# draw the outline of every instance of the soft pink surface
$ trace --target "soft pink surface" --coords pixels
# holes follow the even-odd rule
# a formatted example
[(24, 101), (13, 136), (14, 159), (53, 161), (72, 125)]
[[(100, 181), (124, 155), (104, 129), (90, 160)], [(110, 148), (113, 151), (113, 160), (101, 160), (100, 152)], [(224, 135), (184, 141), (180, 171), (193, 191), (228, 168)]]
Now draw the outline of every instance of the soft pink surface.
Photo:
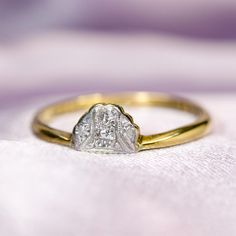
[[(236, 236), (236, 135), (235, 114), (236, 94), (223, 94), (222, 90), (235, 91), (236, 66), (236, 42), (226, 42), (200, 41), (154, 34), (135, 34), (69, 33), (58, 32), (50, 34), (43, 34), (17, 42), (0, 45), (0, 236), (68, 236), (72, 235), (87, 236), (93, 235), (102, 236), (133, 235), (200, 236)], [(134, 155), (98, 155), (77, 152), (71, 149), (46, 143), (35, 138), (31, 133), (30, 124), (34, 114), (40, 107), (62, 98), (59, 92), (64, 95), (67, 90), (69, 96), (76, 91), (76, 96), (82, 92), (95, 91), (132, 90), (165, 90), (169, 91), (194, 90), (222, 91), (213, 95), (209, 94), (186, 94), (203, 105), (211, 112), (215, 122), (213, 133), (203, 139), (184, 145), (160, 150), (141, 152)], [(130, 112), (145, 133), (157, 132), (176, 127), (192, 120), (191, 116), (177, 112), (160, 109), (154, 111), (131, 109)], [(78, 118), (78, 114), (57, 120), (54, 125), (70, 131)], [(59, 94), (54, 96), (44, 96), (38, 97), (34, 94)]]
[[(236, 158), (236, 128), (235, 124), (236, 116), (235, 109), (236, 95), (222, 95), (186, 94), (191, 98), (204, 105), (211, 113), (215, 121), (214, 130), (212, 134), (200, 140), (183, 145), (159, 150), (142, 152), (130, 155), (99, 155), (77, 152), (68, 148), (47, 143), (35, 138), (30, 131), (30, 123), (34, 114), (39, 107), (61, 98), (60, 96), (54, 97), (42, 97), (38, 99), (31, 99), (0, 111), (0, 121), (2, 125), (0, 131), (0, 235), (9, 236), (28, 236), (75, 235), (86, 236), (95, 235), (99, 236), (136, 235), (196, 236), (223, 235), (231, 236), (236, 235)], [(160, 109), (143, 111), (132, 109), (131, 114), (144, 132), (148, 133), (174, 127), (190, 121), (193, 117), (177, 112)], [(55, 126), (70, 130), (79, 117), (75, 115), (66, 117), (55, 122)]]
[(183, 91), (203, 91), (236, 91), (236, 43), (232, 41), (219, 41), (186, 39), (157, 34), (142, 34), (138, 33), (130, 34), (84, 33), (53, 32), (55, 33), (41, 34), (21, 41), (0, 46), (0, 95), (35, 93), (61, 91), (100, 91), (126, 90)]

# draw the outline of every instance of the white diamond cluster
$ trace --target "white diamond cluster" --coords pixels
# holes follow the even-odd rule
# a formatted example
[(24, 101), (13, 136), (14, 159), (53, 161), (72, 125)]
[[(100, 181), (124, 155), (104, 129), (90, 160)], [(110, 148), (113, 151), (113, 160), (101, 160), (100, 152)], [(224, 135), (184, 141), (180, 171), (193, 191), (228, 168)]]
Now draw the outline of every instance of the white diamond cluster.
[(134, 124), (129, 116), (125, 114), (119, 106), (111, 104), (96, 104), (86, 113), (81, 118), (74, 128), (72, 137), (72, 141), (73, 145), (76, 150), (85, 151), (89, 151), (103, 153), (130, 153), (137, 152), (137, 140), (139, 135), (139, 131), (136, 125)]

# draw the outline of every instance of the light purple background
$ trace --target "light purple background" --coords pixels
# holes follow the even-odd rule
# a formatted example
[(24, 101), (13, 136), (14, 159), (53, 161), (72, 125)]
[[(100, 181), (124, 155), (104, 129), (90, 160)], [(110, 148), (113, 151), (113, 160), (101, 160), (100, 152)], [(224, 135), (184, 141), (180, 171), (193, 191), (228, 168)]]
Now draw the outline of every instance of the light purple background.
[(0, 0), (0, 20), (1, 36), (13, 36), (25, 35), (25, 33), (37, 32), (46, 28), (50, 29), (55, 28), (91, 29), (118, 30), (138, 30), (174, 33), (189, 36), (214, 38), (229, 39), (235, 39), (236, 35), (236, 31), (235, 27), (236, 21), (236, 2), (232, 0), (219, 1), (221, 0), (181, 0), (177, 1), (171, 0), (140, 0), (136, 1), (130, 0), (113, 1), (105, 0), (99, 0), (95, 1), (91, 0), (62, 0), (58, 1), (52, 0), (44, 0), (40, 1), (26, 0), (19, 1), (15, 0)]
[(232, 0), (220, 1), (209, 0), (205, 1), (186, 0), (176, 1), (171, 0), (147, 1), (134, 1), (130, 0), (114, 1), (101, 0), (95, 1), (54, 0), (34, 1), (0, 1), (0, 97), (2, 101), (22, 97), (26, 97), (36, 94), (73, 92), (131, 90), (148, 90), (173, 92), (178, 91), (197, 91), (212, 92), (216, 91), (231, 92), (236, 90), (236, 26), (236, 2)]

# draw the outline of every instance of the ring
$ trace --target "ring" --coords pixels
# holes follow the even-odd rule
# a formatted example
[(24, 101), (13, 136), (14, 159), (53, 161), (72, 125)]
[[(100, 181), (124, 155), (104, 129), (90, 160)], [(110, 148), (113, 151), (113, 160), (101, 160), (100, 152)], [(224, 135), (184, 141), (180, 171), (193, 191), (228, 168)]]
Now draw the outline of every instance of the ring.
[[(80, 151), (85, 151), (99, 153), (134, 153), (139, 151), (167, 147), (185, 143), (199, 138), (205, 135), (210, 129), (211, 118), (206, 110), (196, 104), (188, 100), (166, 94), (147, 92), (130, 92), (126, 93), (106, 94), (94, 94), (84, 95), (68, 100), (51, 105), (39, 111), (34, 118), (32, 125), (33, 132), (40, 138), (46, 141), (63, 145), (68, 146)], [(129, 106), (152, 106), (172, 108), (192, 113), (196, 116), (196, 120), (192, 123), (165, 132), (149, 135), (141, 135), (139, 126), (134, 123), (133, 118), (123, 110), (122, 105)], [(55, 118), (61, 115), (78, 111), (80, 110), (88, 110), (79, 120), (71, 133), (53, 128), (49, 126), (50, 122)]]

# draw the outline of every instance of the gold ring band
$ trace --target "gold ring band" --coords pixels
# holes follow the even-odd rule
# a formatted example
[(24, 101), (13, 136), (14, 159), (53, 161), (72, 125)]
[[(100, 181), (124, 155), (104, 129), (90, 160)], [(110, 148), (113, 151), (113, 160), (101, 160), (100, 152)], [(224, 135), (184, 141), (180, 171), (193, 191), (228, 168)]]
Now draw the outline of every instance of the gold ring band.
[[(146, 92), (130, 92), (126, 93), (104, 94), (96, 94), (82, 95), (78, 97), (51, 105), (43, 109), (37, 113), (33, 121), (32, 128), (34, 133), (40, 138), (50, 142), (73, 147), (77, 150), (107, 153), (130, 153), (143, 150), (160, 148), (172, 146), (188, 142), (200, 138), (208, 132), (210, 127), (211, 119), (207, 111), (198, 105), (188, 100), (179, 97), (171, 96), (167, 94)], [(133, 121), (131, 116), (124, 112), (122, 105), (133, 106), (155, 106), (173, 108), (192, 113), (196, 116), (196, 120), (192, 123), (166, 132), (149, 135), (141, 135), (139, 128)], [(56, 129), (49, 126), (50, 122), (57, 116), (86, 109), (90, 109), (80, 119), (76, 125), (72, 133)]]

